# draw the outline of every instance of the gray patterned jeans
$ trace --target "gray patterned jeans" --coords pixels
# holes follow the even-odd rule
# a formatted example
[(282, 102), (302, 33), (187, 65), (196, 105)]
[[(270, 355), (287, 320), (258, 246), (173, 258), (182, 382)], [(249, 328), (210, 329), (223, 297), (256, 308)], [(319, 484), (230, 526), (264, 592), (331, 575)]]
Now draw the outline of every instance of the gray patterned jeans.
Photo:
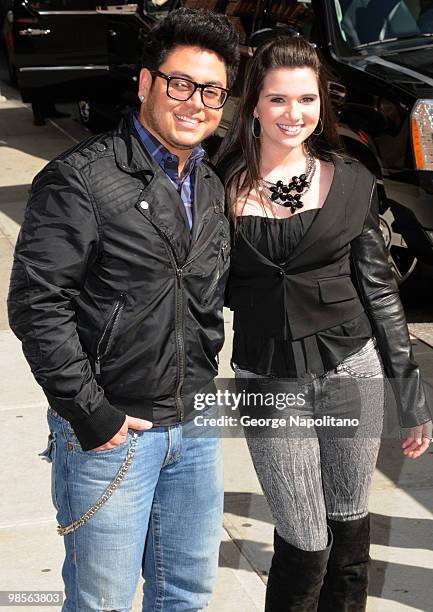
[[(369, 340), (357, 353), (348, 357), (334, 369), (305, 383), (303, 387), (308, 401), (301, 414), (316, 417), (331, 413), (336, 417), (345, 414), (348, 409), (358, 415), (360, 424), (352, 437), (335, 436), (327, 431), (326, 436), (319, 426), (306, 430), (271, 436), (263, 430), (263, 436), (245, 426), (245, 434), (257, 475), (273, 516), (277, 531), (281, 537), (289, 543), (304, 550), (312, 551), (325, 549), (328, 540), (327, 518), (337, 521), (348, 521), (362, 518), (368, 514), (368, 499), (372, 476), (377, 460), (383, 423), (384, 401), (384, 387), (382, 365), (373, 340)], [(266, 385), (272, 379), (235, 367), (236, 379), (249, 378), (262, 379)]]

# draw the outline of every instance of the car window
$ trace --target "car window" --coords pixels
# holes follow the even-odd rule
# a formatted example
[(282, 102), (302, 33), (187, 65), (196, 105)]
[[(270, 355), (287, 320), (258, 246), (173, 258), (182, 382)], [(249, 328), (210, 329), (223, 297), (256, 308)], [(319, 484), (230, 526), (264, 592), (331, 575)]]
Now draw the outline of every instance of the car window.
[(415, 39), (427, 34), (433, 34), (433, 0), (333, 0), (338, 23), (341, 35), (344, 40), (350, 47), (355, 48), (376, 44), (386, 43), (392, 40), (402, 40)]

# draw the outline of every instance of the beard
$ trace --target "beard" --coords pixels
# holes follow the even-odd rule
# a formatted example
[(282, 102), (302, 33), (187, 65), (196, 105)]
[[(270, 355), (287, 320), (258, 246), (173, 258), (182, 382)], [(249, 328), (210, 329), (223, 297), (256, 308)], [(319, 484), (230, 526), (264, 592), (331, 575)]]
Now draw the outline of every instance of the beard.
[(198, 139), (192, 143), (184, 143), (177, 140), (170, 134), (166, 134), (158, 118), (158, 114), (155, 110), (156, 105), (153, 98), (152, 94), (150, 94), (145, 102), (142, 106), (142, 119), (143, 117), (145, 127), (157, 137), (163, 144), (164, 142), (178, 150), (188, 150), (192, 151), (195, 147), (201, 143), (201, 139)]

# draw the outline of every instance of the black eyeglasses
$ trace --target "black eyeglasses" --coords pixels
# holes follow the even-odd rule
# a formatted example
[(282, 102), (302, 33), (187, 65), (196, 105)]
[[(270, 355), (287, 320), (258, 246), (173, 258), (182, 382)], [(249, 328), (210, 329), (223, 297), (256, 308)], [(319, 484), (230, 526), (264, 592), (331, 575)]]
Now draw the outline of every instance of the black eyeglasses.
[(156, 70), (150, 71), (152, 75), (160, 77), (167, 81), (167, 96), (178, 101), (187, 101), (193, 96), (197, 89), (200, 89), (201, 98), (203, 105), (209, 108), (216, 109), (222, 108), (226, 102), (230, 94), (230, 90), (216, 86), (197, 83), (185, 77), (170, 76)]

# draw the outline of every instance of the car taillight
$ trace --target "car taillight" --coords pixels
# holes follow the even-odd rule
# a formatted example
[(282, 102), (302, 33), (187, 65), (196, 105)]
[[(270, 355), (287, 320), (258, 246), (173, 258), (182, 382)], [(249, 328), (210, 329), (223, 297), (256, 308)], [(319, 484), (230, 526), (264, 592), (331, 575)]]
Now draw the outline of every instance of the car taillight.
[(419, 99), (415, 104), (411, 114), (411, 121), (412, 143), (415, 160), (416, 169), (421, 170), (433, 170), (433, 100), (425, 99)]

